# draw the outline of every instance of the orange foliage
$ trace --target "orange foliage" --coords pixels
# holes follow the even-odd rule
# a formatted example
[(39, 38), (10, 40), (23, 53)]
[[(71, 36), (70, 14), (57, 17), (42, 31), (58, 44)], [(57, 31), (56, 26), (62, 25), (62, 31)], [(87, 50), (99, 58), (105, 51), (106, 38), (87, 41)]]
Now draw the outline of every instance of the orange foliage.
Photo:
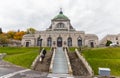
[(13, 38), (16, 40), (21, 40), (23, 36), (24, 34), (25, 36), (25, 32), (23, 31), (19, 31), (21, 32), (16, 32)]

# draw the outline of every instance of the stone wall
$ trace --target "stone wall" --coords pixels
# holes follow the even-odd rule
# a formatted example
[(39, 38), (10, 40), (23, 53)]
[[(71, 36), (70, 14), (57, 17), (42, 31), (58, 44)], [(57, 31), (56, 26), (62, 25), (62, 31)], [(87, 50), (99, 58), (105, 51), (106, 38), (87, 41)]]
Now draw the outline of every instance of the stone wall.
[(76, 48), (75, 51), (78, 57), (82, 62), (85, 66), (87, 70), (88, 71), (90, 76), (93, 76), (94, 74), (94, 73), (91, 67), (82, 55), (81, 56), (79, 52)]

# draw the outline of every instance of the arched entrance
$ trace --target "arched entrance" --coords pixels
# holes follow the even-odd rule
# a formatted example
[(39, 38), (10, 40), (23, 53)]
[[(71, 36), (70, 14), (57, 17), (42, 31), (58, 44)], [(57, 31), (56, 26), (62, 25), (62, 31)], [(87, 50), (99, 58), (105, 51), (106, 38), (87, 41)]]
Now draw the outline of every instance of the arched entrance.
[(57, 45), (58, 47), (62, 47), (62, 37), (58, 37), (57, 40)]
[(93, 49), (94, 45), (94, 42), (90, 42), (90, 45)]
[(26, 47), (29, 47), (29, 42), (26, 42)]

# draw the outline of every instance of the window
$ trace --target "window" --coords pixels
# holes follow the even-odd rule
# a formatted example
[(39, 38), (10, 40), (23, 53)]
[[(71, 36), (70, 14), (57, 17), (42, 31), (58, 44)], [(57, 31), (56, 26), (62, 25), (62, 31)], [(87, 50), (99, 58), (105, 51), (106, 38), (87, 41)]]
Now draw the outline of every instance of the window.
[(119, 44), (119, 42), (116, 43)]
[(118, 37), (116, 37), (116, 40), (118, 40)]
[(67, 43), (68, 43), (68, 47), (72, 46), (72, 39), (73, 38), (69, 37)]
[(48, 37), (47, 42), (47, 46), (50, 47), (52, 46), (52, 38), (50, 37)]
[(79, 36), (78, 41), (78, 45), (79, 47), (82, 46), (82, 40)]
[(64, 24), (62, 23), (58, 23), (57, 26), (57, 28), (64, 28)]
[(42, 40), (39, 36), (37, 39), (37, 46), (42, 46)]

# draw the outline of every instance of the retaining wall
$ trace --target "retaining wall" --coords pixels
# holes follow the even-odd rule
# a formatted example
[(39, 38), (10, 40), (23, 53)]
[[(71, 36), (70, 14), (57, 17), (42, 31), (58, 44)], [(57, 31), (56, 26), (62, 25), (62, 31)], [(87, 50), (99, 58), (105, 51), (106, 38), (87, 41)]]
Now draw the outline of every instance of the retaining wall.
[(54, 47), (52, 57), (49, 69), (49, 72), (52, 73), (53, 66), (54, 56), (55, 58), (55, 53), (56, 49)]
[(67, 59), (68, 69), (69, 74), (72, 75), (73, 75), (73, 73), (70, 62), (67, 52), (67, 51), (66, 47), (64, 51), (65, 53), (65, 55)]
[(75, 51), (78, 57), (82, 62), (85, 66), (91, 77), (92, 75), (93, 77), (94, 73), (91, 67), (85, 59), (79, 52), (76, 48)]

